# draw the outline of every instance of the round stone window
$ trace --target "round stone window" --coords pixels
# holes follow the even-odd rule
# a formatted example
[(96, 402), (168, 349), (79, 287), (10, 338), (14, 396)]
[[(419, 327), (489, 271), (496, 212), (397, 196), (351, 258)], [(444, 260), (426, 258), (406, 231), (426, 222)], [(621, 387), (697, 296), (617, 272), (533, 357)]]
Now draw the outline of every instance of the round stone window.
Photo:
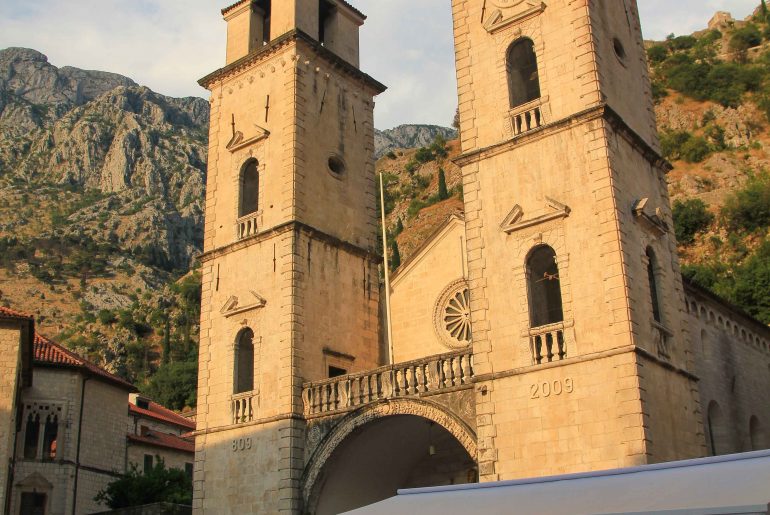
[(437, 335), (442, 343), (452, 349), (466, 348), (472, 342), (472, 336), (470, 310), (470, 296), (467, 283), (463, 278), (448, 285), (439, 297), (434, 310), (434, 327)]
[(328, 160), (328, 168), (332, 175), (340, 179), (344, 174), (346, 170), (346, 166), (344, 162), (340, 157), (336, 155), (331, 155)]

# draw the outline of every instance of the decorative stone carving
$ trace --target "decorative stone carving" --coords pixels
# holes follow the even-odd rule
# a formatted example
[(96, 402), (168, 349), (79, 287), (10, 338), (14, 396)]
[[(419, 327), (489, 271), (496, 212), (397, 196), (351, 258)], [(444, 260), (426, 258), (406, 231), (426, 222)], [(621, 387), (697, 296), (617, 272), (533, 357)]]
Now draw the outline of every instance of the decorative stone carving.
[(510, 234), (531, 227), (543, 224), (552, 221), (568, 217), (572, 210), (567, 206), (553, 199), (546, 197), (546, 203), (547, 207), (551, 212), (526, 220), (522, 220), (524, 216), (523, 209), (517, 204), (506, 217), (501, 224), (500, 228), (505, 233)]
[(470, 311), (470, 294), (466, 279), (459, 279), (449, 284), (443, 291), (437, 300), (434, 310), (434, 328), (441, 343), (451, 349), (462, 349), (468, 347), (472, 340), (472, 335)]
[(491, 33), (496, 32), (515, 23), (542, 12), (547, 7), (544, 2), (537, 0), (488, 0), (493, 8), (488, 16), (483, 21), (484, 28)]
[(371, 422), (388, 416), (401, 415), (411, 415), (421, 417), (436, 423), (448, 431), (465, 449), (474, 460), (477, 456), (477, 440), (475, 432), (457, 415), (449, 412), (443, 407), (422, 399), (391, 399), (368, 405), (344, 417), (323, 440), (313, 454), (305, 470), (302, 482), (302, 492), (306, 507), (310, 506), (312, 496), (322, 470), (337, 448), (354, 432), (359, 428)]
[(243, 305), (241, 305), (238, 297), (233, 295), (227, 301), (220, 311), (225, 317), (230, 317), (255, 309), (264, 307), (267, 303), (267, 301), (257, 293), (251, 290), (250, 292), (256, 301)]

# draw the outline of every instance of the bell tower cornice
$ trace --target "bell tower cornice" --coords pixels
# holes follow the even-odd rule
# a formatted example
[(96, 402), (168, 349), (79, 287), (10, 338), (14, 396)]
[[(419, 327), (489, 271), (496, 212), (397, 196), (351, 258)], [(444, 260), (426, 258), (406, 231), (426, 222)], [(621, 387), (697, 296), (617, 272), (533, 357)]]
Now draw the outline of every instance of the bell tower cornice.
[[(259, 49), (226, 66), (207, 75), (198, 81), (199, 86), (209, 89), (218, 82), (223, 82), (232, 77), (277, 55), (293, 43), (301, 42), (310, 46), (311, 51), (352, 78), (361, 81), (370, 89), (373, 95), (381, 94), (387, 87), (353, 65), (338, 56), (310, 36), (299, 29), (294, 29)], [(294, 59), (300, 58), (295, 54)]]

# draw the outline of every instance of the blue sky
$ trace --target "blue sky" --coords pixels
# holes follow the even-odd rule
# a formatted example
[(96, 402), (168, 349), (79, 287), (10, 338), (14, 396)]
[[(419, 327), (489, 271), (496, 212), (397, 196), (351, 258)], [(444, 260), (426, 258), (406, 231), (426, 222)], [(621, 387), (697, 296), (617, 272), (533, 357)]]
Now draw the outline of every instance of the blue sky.
[[(0, 47), (22, 46), (34, 48), (47, 55), (53, 64), (121, 73), (161, 93), (177, 96), (206, 96), (207, 92), (197, 86), (197, 79), (222, 66), (224, 59), (225, 27), (218, 10), (232, 1), (196, 0), (0, 0)], [(447, 125), (451, 122), (456, 103), (450, 0), (349, 0), (369, 16), (362, 33), (362, 69), (390, 87), (377, 101), (376, 122), (377, 128), (387, 128), (403, 123), (431, 123)], [(670, 33), (685, 34), (705, 27), (707, 20), (718, 10), (730, 11), (737, 18), (746, 17), (760, 0), (638, 0), (645, 38), (660, 39)]]

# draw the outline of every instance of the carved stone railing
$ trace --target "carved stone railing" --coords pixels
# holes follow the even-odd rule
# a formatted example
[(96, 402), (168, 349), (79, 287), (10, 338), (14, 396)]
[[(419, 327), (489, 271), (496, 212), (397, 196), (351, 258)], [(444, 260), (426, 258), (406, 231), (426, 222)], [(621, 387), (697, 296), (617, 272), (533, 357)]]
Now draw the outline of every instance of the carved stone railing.
[(303, 398), (306, 416), (315, 416), (343, 411), (380, 400), (414, 396), (470, 385), (473, 375), (472, 351), (468, 350), (384, 367), (368, 372), (343, 376), (327, 380), (305, 384), (303, 388)]
[(565, 330), (565, 325), (562, 321), (558, 323), (529, 329), (528, 334), (533, 364), (540, 364), (563, 360), (567, 357), (567, 340)]
[(512, 114), (511, 122), (514, 136), (517, 136), (540, 127), (545, 124), (544, 123), (542, 110), (540, 105), (538, 105), (528, 109), (518, 112)]
[(656, 350), (659, 356), (666, 359), (670, 358), (669, 346), (669, 342), (673, 335), (671, 331), (661, 324), (655, 321), (653, 321), (652, 327)]
[(231, 403), (232, 423), (236, 425), (253, 421), (254, 417), (256, 398), (255, 392), (247, 392), (245, 393), (233, 395), (231, 399)]
[(236, 225), (237, 239), (239, 240), (244, 239), (257, 234), (258, 230), (258, 225), (259, 211), (242, 217), (237, 220)]

